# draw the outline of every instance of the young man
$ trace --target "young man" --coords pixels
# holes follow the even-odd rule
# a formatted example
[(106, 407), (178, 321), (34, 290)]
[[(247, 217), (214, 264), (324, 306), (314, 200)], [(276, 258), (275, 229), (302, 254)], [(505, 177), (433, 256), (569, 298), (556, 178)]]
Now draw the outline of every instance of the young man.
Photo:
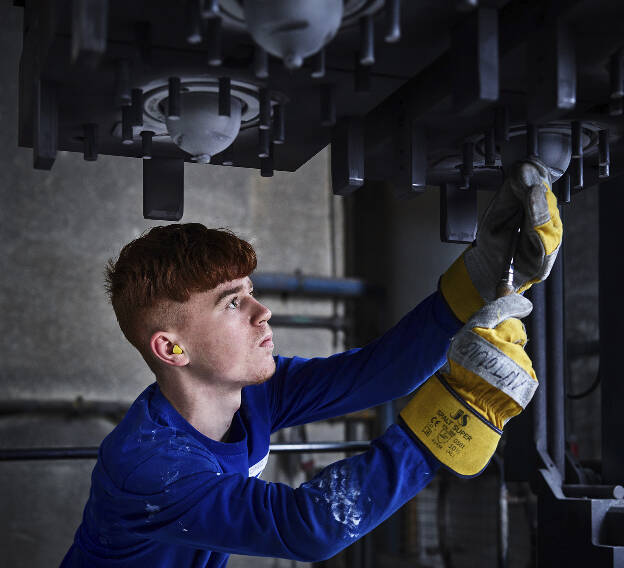
[[(514, 290), (522, 290), (548, 275), (562, 234), (547, 172), (539, 163), (521, 163), (500, 191), (482, 222), (476, 245), (467, 250), (441, 279), (440, 289), (407, 314), (397, 325), (371, 344), (326, 358), (303, 359), (274, 356), (269, 310), (254, 298), (251, 274), (257, 265), (253, 247), (231, 233), (193, 224), (159, 226), (125, 246), (107, 273), (110, 298), (124, 335), (139, 351), (157, 378), (136, 400), (120, 424), (102, 441), (83, 520), (62, 566), (223, 567), (231, 553), (315, 561), (328, 558), (374, 528), (422, 489), (442, 464), (461, 476), (473, 476), (483, 470), (495, 449), (504, 423), (527, 404), (538, 383), (523, 349), (526, 338), (519, 318), (530, 313), (530, 303), (516, 293), (492, 302), (512, 233), (511, 214), (523, 205), (525, 221), (515, 263)], [(269, 434), (281, 428), (341, 415), (406, 395), (421, 385), (399, 420), (364, 453), (335, 463), (296, 489), (258, 479), (268, 459)]]

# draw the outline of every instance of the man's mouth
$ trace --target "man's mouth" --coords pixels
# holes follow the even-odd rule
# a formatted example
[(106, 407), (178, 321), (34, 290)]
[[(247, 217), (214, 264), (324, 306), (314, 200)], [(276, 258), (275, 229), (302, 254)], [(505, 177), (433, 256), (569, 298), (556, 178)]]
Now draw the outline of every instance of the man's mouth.
[(271, 348), (275, 347), (272, 341), (272, 334), (268, 334), (270, 335), (265, 336), (261, 342), (259, 346), (262, 347), (266, 347)]

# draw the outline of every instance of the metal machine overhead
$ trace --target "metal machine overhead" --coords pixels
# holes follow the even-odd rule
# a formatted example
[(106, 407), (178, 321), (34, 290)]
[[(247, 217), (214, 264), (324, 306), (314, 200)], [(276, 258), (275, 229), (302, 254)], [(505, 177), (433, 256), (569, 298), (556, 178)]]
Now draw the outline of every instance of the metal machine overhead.
[[(57, 150), (81, 151), (88, 161), (102, 154), (149, 158), (145, 197), (169, 196), (169, 206), (144, 211), (147, 217), (171, 219), (181, 215), (182, 161), (195, 161), (260, 169), (264, 176), (275, 170), (293, 171), (332, 141), (334, 193), (347, 194), (369, 180), (390, 180), (400, 196), (418, 193), (427, 185), (449, 185), (475, 189), (495, 188), (501, 180), (501, 156), (526, 148), (527, 124), (538, 128), (541, 136), (568, 136), (571, 120), (580, 124), (577, 142), (584, 159), (573, 158), (572, 191), (596, 182), (599, 176), (599, 132), (604, 130), (613, 155), (620, 148), (622, 102), (621, 3), (604, 0), (600, 2), (406, 2), (375, 0), (344, 0), (339, 29), (329, 31), (329, 42), (318, 52), (298, 61), (299, 67), (270, 54), (253, 40), (244, 12), (257, 3), (260, 15), (276, 2), (207, 1), (171, 2), (80, 1), (24, 2), (24, 43), (20, 71), (19, 145), (34, 147), (34, 167), (51, 169)], [(317, 13), (325, 3), (296, 19), (288, 2), (279, 2), (270, 17), (281, 18), (268, 35), (287, 47), (310, 39), (302, 34), (326, 23)], [(203, 128), (204, 140), (191, 140)]]

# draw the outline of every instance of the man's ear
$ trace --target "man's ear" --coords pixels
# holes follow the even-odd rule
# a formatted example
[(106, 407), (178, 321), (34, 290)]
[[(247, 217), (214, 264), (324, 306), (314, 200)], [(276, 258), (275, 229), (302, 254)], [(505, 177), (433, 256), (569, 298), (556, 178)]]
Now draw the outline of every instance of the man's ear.
[(167, 364), (174, 366), (185, 366), (190, 362), (183, 345), (181, 345), (173, 334), (163, 331), (157, 331), (151, 336), (150, 343), (150, 347), (153, 354), (160, 360)]

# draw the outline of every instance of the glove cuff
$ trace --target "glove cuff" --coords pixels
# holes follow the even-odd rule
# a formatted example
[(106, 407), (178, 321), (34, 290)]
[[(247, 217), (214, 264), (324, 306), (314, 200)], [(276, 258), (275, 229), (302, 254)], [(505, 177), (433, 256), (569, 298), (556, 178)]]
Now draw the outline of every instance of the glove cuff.
[(489, 462), (498, 445), (502, 432), (482, 416), (477, 413), (460, 397), (448, 385), (440, 374), (436, 374), (423, 384), (414, 394), (410, 401), (400, 414), (404, 427), (437, 459), (445, 466), (460, 477), (473, 477), (480, 474)]
[(485, 305), (485, 301), (481, 296), (476, 288), (469, 275), (465, 262), (465, 253), (464, 251), (441, 277), (439, 287), (442, 294), (449, 307), (454, 314), (462, 323), (466, 323), (475, 312)]

